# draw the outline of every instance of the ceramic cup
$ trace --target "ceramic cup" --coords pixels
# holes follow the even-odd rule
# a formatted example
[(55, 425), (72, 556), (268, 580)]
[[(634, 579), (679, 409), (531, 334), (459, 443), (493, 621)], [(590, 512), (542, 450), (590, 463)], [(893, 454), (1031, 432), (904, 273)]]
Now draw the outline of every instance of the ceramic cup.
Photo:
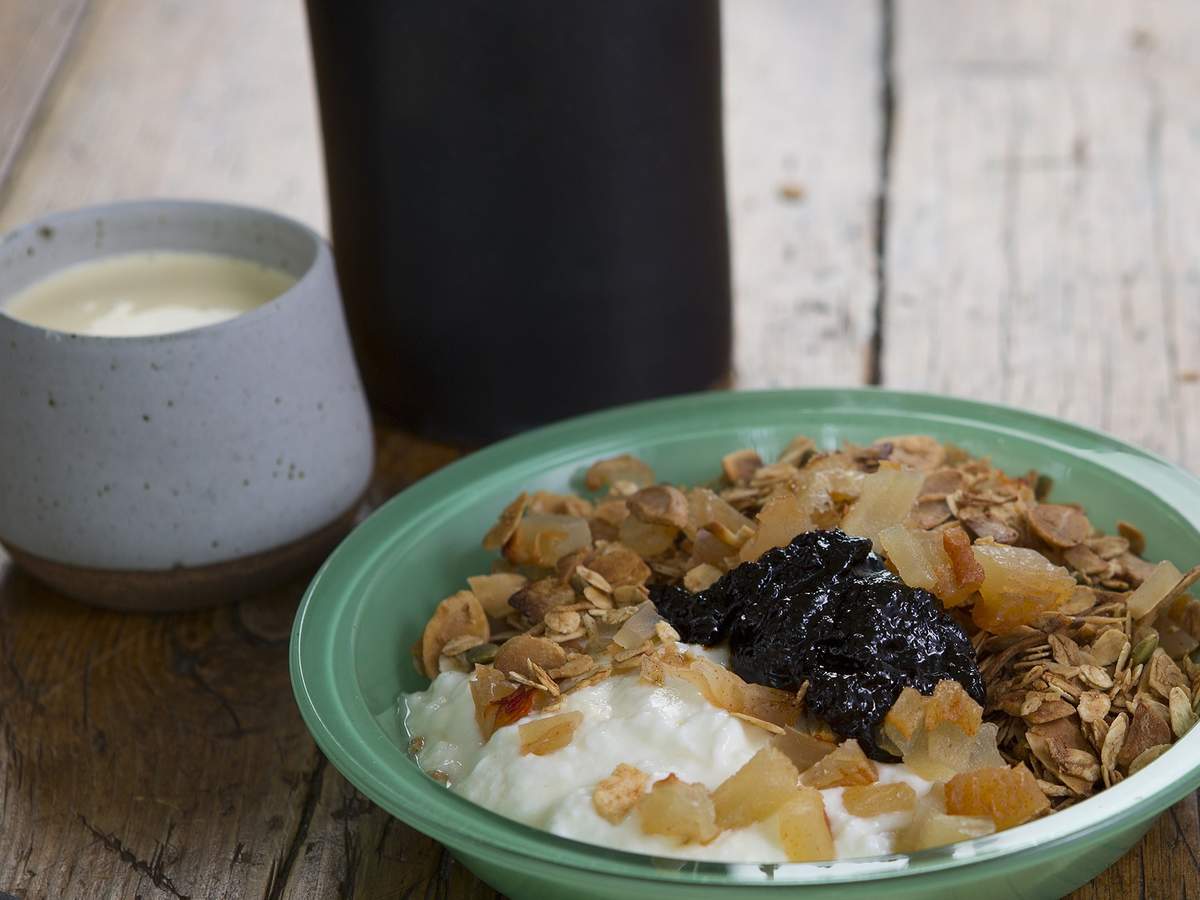
[[(79, 599), (114, 608), (153, 610), (190, 608), (230, 600), (298, 574), (321, 559), (349, 527), (373, 468), (373, 439), (369, 416), (347, 335), (332, 257), (325, 240), (301, 224), (268, 212), (215, 203), (158, 200), (121, 203), (56, 214), (26, 225), (0, 239), (0, 539), (15, 561), (35, 577)], [(195, 251), (235, 256), (282, 269), (298, 280), (278, 298), (235, 318), (206, 327), (146, 337), (87, 337), (28, 325), (2, 313), (6, 298), (63, 267), (109, 255), (154, 250)]]

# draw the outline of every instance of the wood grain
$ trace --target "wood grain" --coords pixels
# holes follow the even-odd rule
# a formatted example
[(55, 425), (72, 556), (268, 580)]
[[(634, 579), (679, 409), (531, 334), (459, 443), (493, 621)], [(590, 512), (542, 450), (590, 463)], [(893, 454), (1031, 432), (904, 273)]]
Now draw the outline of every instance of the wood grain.
[(724, 5), (725, 110), (736, 327), (735, 361), (739, 386), (754, 387), (863, 383), (869, 371), (876, 295), (874, 230), (882, 133), (880, 52), (883, 20), (874, 2), (749, 0)]
[[(456, 885), (454, 897), (495, 897), (434, 844), (373, 806), (328, 765), (308, 736), (290, 694), (286, 646), (303, 581), (234, 607), (187, 614), (148, 616), (93, 610), (55, 595), (16, 570), (0, 551), (0, 889), (20, 898), (231, 897), (293, 898), (397, 896), (396, 889)], [(381, 499), (458, 455), (451, 448), (414, 440), (382, 425), (373, 497)]]
[[(956, 0), (739, 0), (725, 6), (726, 113), (740, 386), (863, 382), (878, 364), (885, 384), (1004, 400), (1098, 425), (1200, 468), (1200, 298), (1200, 204), (1190, 197), (1200, 168), (1198, 7), (1183, 0), (1113, 0), (1099, 13), (1083, 0), (1022, 0), (1004, 6)], [(286, 640), (299, 586), (229, 609), (165, 617), (100, 613), (56, 597), (21, 575), (0, 554), (0, 891), (21, 898), (437, 898), (497, 900), (441, 848), (371, 805), (325, 762), (303, 729), (287, 684)], [(0, 6), (0, 153), (33, 120), (0, 203), (0, 231), (48, 210), (147, 193), (222, 198), (272, 207), (325, 229), (325, 204), (302, 9), (290, 0), (104, 1), (82, 18), (72, 49), (32, 120), (12, 88), (46, 75), (20, 53), (54, 46), (47, 31), (13, 41), (12, 17), (65, 15), (75, 0), (12, 0)], [(1200, 820), (1194, 795), (1160, 818), (1140, 845), (1073, 898), (1199, 897)], [(416, 442), (385, 425), (371, 498), (375, 503), (459, 455), (454, 448)], [(875, 312), (882, 312), (881, 359), (873, 358)]]
[[(106, 0), (96, 3), (81, 24), (75, 44), (45, 100), (37, 127), (31, 130), (14, 164), (9, 189), (0, 210), (0, 232), (48, 211), (149, 195), (231, 200), (275, 209), (326, 231), (326, 207), (314, 89), (302, 4), (287, 0), (206, 0), (202, 4), (183, 0)], [(0, 71), (10, 67), (0, 37)], [(36, 5), (42, 0), (19, 0), (19, 4)]]
[(1098, 427), (1165, 454), (1200, 472), (1197, 421), (1196, 347), (1200, 344), (1200, 286), (1195, 253), (1200, 235), (1191, 192), (1200, 158), (1200, 110), (1193, 101), (1200, 82), (1193, 46), (1200, 37), (1200, 6), (1184, 3), (1107, 3), (1101, 16), (1088, 2), (1023, 2), (1008, 4), (1000, 17), (989, 3), (899, 0), (896, 18), (896, 114), (887, 211), (888, 246), (883, 373), (886, 384), (1001, 401)]
[(87, 0), (8, 0), (0, 6), (0, 100), (0, 197), (3, 193), (8, 173), (39, 107), (40, 102), (56, 72), (87, 4)]

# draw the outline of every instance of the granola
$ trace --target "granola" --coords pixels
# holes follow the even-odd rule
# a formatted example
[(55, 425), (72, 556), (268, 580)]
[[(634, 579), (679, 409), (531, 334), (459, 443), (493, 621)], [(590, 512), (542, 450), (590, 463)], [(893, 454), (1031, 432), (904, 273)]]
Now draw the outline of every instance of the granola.
[[(440, 603), (413, 652), (417, 669), (432, 679), (446, 671), (470, 672), (476, 719), (485, 740), (505, 725), (520, 722), (521, 752), (547, 756), (570, 744), (582, 716), (556, 712), (565, 697), (613, 677), (692, 684), (708, 702), (767, 734), (772, 743), (715, 790), (671, 776), (653, 783), (645, 772), (624, 763), (594, 787), (593, 806), (613, 825), (638, 811), (643, 831), (706, 844), (724, 831), (775, 816), (788, 859), (829, 858), (822, 830), (798, 837), (823, 809), (819, 788), (846, 787), (848, 810), (912, 811), (898, 848), (917, 849), (1005, 828), (1071, 805), (1138, 772), (1194, 727), (1200, 712), (1200, 604), (1189, 593), (1200, 571), (1143, 559), (1145, 536), (1133, 523), (1118, 522), (1116, 535), (1100, 532), (1077, 503), (1049, 502), (1050, 480), (1033, 471), (1014, 478), (983, 459), (924, 435), (904, 435), (825, 452), (800, 435), (771, 463), (748, 447), (723, 456), (715, 482), (691, 487), (659, 482), (650, 466), (628, 454), (594, 463), (584, 475), (591, 497), (524, 492), (504, 508), (483, 545), (500, 553), (492, 568)], [(879, 728), (879, 744), (935, 786), (920, 799), (907, 785), (877, 782), (876, 767), (854, 740), (843, 741), (805, 707), (806, 683), (795, 693), (745, 681), (728, 668), (690, 651), (650, 601), (650, 587), (675, 584), (697, 595), (743, 564), (810, 531), (830, 529), (867, 538), (894, 576), (937, 597), (970, 639), (987, 694), (982, 707), (955, 681), (941, 681), (930, 696), (905, 687)]]

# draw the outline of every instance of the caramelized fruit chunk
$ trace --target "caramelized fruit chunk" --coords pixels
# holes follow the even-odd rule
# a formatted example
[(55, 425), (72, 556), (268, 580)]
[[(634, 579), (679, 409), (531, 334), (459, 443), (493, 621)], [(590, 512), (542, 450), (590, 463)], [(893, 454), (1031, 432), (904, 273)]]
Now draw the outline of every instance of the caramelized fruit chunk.
[(744, 562), (754, 561), (773, 548), (786, 546), (798, 535), (813, 528), (808, 502), (800, 495), (784, 492), (775, 495), (768, 500), (756, 517), (758, 522), (757, 530), (742, 546), (739, 552), (740, 559)]
[(642, 796), (637, 804), (643, 832), (650, 834), (660, 834), (676, 838), (684, 843), (693, 842), (707, 844), (721, 832), (717, 826), (713, 802), (703, 784), (687, 783), (673, 774), (655, 783), (650, 791)]
[(583, 719), (583, 714), (577, 710), (534, 720), (519, 727), (520, 753), (524, 755), (530, 754), (544, 756), (568, 745)]
[(1156, 565), (1148, 577), (1142, 582), (1128, 599), (1127, 606), (1130, 615), (1137, 619), (1142, 619), (1154, 612), (1173, 590), (1183, 576), (1177, 567), (1169, 561), (1165, 560)]
[(671, 548), (679, 532), (678, 528), (672, 525), (646, 523), (631, 515), (622, 522), (618, 530), (619, 541), (643, 558), (658, 556)]
[(915, 503), (924, 482), (924, 476), (921, 472), (896, 468), (882, 468), (863, 479), (859, 498), (847, 513), (842, 523), (845, 533), (870, 538), (879, 549), (878, 539), (881, 532), (888, 527), (902, 523)]
[(469, 684), (475, 711), (476, 722), (485, 741), (489, 739), (496, 727), (496, 719), (500, 708), (499, 702), (517, 692), (517, 686), (508, 681), (504, 674), (491, 666), (477, 664)]
[(818, 761), (801, 776), (802, 783), (808, 786), (821, 789), (833, 787), (871, 784), (878, 780), (878, 771), (875, 765), (863, 752), (855, 740), (846, 740), (833, 751)]
[(847, 812), (854, 816), (867, 818), (885, 814), (912, 810), (916, 803), (916, 791), (909, 785), (902, 782), (897, 782), (845, 787), (842, 796), (843, 804)]
[(728, 778), (712, 793), (717, 825), (723, 829), (741, 828), (762, 820), (774, 813), (795, 792), (799, 773), (787, 756), (775, 748), (768, 746), (759, 751), (735, 773)]
[(956, 525), (941, 532), (942, 548), (950, 564), (950, 577), (947, 583), (941, 584), (935, 592), (947, 607), (952, 607), (964, 604), (980, 587), (985, 577), (985, 571), (974, 555), (970, 538), (962, 527)]
[(772, 740), (772, 745), (788, 757), (799, 772), (804, 772), (837, 748), (835, 744), (787, 726), (782, 734), (775, 736)]
[(1010, 768), (984, 768), (956, 775), (945, 784), (945, 801), (947, 814), (989, 818), (994, 822), (997, 830), (1004, 830), (1026, 822), (1048, 810), (1049, 802), (1029, 770), (1023, 764)]
[(925, 706), (925, 728), (931, 733), (941, 724), (946, 723), (956, 726), (968, 736), (973, 736), (982, 724), (982, 707), (969, 696), (958, 682), (947, 680), (939, 681)]
[(897, 841), (897, 849), (901, 852), (914, 852), (964, 841), (993, 834), (996, 828), (991, 819), (983, 817), (956, 816), (937, 812), (928, 812), (918, 819), (914, 817), (914, 824), (904, 831)]
[(896, 570), (902, 580), (911, 587), (934, 591), (938, 581), (934, 551), (927, 532), (897, 524), (880, 531), (878, 538), (881, 548)]
[(881, 729), (881, 740), (893, 747), (914, 772), (927, 780), (942, 781), (958, 773), (986, 766), (1005, 765), (997, 749), (998, 726), (982, 722), (982, 709), (956, 682), (944, 681), (937, 685), (932, 696), (926, 697), (911, 688), (902, 692), (884, 720)]
[(932, 591), (948, 608), (965, 604), (983, 582), (984, 572), (972, 553), (969, 537), (959, 526), (937, 532), (932, 532), (896, 525), (883, 530), (879, 536), (880, 544), (905, 584)]
[(533, 709), (538, 691), (528, 686), (520, 686), (513, 693), (500, 699), (496, 704), (496, 712), (492, 722), (492, 730), (494, 731), (518, 721), (530, 713)]
[(901, 692), (885, 717), (883, 727), (888, 736), (897, 747), (901, 747), (915, 739), (918, 728), (924, 726), (927, 699), (914, 689), (906, 686)]
[(821, 793), (813, 788), (801, 786), (793, 796), (780, 808), (778, 819), (780, 841), (789, 860), (793, 862), (812, 862), (834, 859), (834, 844)]
[(909, 853), (984, 836), (995, 832), (995, 824), (988, 818), (951, 815), (946, 812), (943, 784), (934, 783), (928, 793), (919, 800), (908, 827), (898, 834), (896, 844), (897, 851)]
[(504, 546), (504, 556), (512, 563), (518, 565), (527, 564), (551, 569), (560, 558), (591, 545), (591, 531), (586, 519), (574, 516), (527, 512), (520, 521), (515, 531)]
[(973, 606), (972, 617), (977, 626), (995, 634), (1002, 634), (1031, 623), (1063, 603), (1073, 594), (1076, 582), (1065, 568), (1053, 564), (1035, 550), (998, 544), (976, 544), (973, 550), (986, 575), (979, 589), (980, 597)]

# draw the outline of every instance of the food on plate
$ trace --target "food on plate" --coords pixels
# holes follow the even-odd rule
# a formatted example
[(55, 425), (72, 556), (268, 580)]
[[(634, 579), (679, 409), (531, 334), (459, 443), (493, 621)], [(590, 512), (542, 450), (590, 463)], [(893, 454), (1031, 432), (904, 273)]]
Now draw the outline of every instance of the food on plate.
[(648, 463), (628, 455), (597, 461), (583, 475), (586, 495), (524, 492), (501, 510), (483, 545), (500, 553), (491, 568), (439, 603), (414, 649), (414, 662), (432, 685), (402, 699), (413, 757), (436, 781), (500, 814), (579, 840), (656, 855), (747, 862), (811, 862), (926, 849), (1011, 828), (1078, 802), (1148, 766), (1194, 725), (1200, 693), (1200, 605), (1188, 592), (1200, 571), (1142, 559), (1146, 539), (1130, 522), (1105, 535), (1075, 503), (1048, 501), (1049, 480), (1033, 472), (1018, 477), (929, 436), (909, 435), (828, 451), (799, 436), (770, 464), (754, 449), (735, 450), (714, 463), (714, 481), (700, 486), (662, 483)]

